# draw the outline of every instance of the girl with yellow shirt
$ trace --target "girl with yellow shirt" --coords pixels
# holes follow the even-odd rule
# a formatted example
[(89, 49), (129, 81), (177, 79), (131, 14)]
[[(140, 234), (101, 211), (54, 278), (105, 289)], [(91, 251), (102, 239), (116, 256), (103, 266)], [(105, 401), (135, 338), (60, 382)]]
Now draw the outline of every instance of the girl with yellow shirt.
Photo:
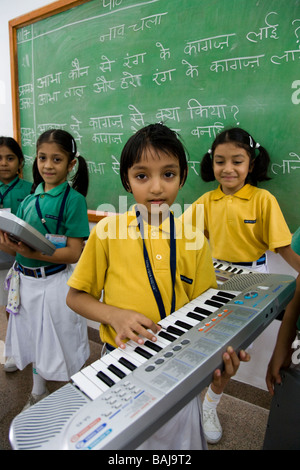
[[(130, 339), (142, 345), (146, 339), (155, 342), (160, 329), (158, 321), (181, 307), (211, 287), (217, 287), (210, 251), (207, 242), (201, 231), (183, 226), (182, 222), (174, 218), (170, 209), (186, 179), (187, 173), (187, 163), (185, 151), (175, 132), (160, 124), (152, 124), (140, 130), (127, 141), (121, 155), (120, 172), (123, 185), (128, 192), (132, 192), (137, 204), (134, 209), (124, 214), (108, 217), (99, 222), (92, 232), (74, 272), (68, 282), (70, 288), (67, 298), (67, 304), (82, 316), (100, 323), (100, 337), (109, 349), (119, 347), (126, 350), (126, 341)], [(206, 445), (201, 422), (200, 401), (197, 396), (140, 446), (139, 449), (162, 449), (166, 450), (191, 449), (205, 449)], [(225, 368), (219, 379), (226, 381), (235, 373), (239, 365), (239, 359), (231, 347), (223, 356)], [(249, 360), (248, 355), (242, 351), (241, 360)], [(103, 290), (103, 301), (99, 301)]]
[[(261, 145), (246, 131), (240, 128), (231, 128), (220, 133), (214, 141), (211, 148), (204, 156), (201, 163), (201, 177), (206, 182), (217, 180), (219, 184), (217, 189), (207, 192), (194, 202), (183, 215), (184, 222), (196, 225), (196, 215), (200, 207), (204, 217), (204, 233), (209, 240), (213, 258), (253, 271), (268, 272), (266, 251), (271, 250), (280, 254), (291, 267), (300, 272), (300, 257), (291, 249), (291, 241), (292, 237), (276, 198), (266, 190), (257, 188), (257, 183), (269, 179), (267, 175), (270, 159), (267, 150)], [(204, 430), (209, 443), (215, 443), (219, 441), (222, 435), (222, 428), (217, 415), (216, 408), (222, 395), (223, 387), (212, 384), (209, 388), (204, 400), (203, 408), (204, 412)]]

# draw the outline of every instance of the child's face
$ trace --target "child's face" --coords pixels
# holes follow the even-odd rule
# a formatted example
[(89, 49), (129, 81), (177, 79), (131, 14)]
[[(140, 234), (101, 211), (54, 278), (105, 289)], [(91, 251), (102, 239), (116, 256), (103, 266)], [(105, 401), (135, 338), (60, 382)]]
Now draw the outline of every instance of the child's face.
[(225, 194), (234, 194), (244, 186), (247, 176), (252, 170), (252, 165), (250, 168), (250, 158), (246, 150), (231, 143), (225, 143), (217, 146), (214, 152), (213, 159), (213, 169), (216, 180), (220, 183), (222, 190)]
[(69, 163), (67, 154), (61, 150), (61, 148), (55, 143), (44, 143), (40, 145), (37, 156), (37, 162), (38, 170), (45, 183), (45, 192), (61, 184), (66, 181), (68, 173), (69, 173), (75, 164), (75, 160), (73, 160)]
[(180, 168), (178, 159), (163, 152), (154, 149), (150, 146), (143, 154), (141, 160), (133, 165), (128, 171), (128, 179), (131, 191), (137, 203), (146, 207), (148, 215), (165, 212), (174, 202), (180, 188)]
[(18, 157), (11, 151), (9, 147), (2, 145), (0, 148), (0, 181), (5, 184), (7, 184), (13, 180), (17, 175), (21, 167)]

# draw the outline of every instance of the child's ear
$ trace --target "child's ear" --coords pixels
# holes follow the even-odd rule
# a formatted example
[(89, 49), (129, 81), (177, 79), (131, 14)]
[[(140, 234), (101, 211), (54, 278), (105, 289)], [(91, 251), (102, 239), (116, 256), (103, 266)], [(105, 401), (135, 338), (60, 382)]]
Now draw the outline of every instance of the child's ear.
[(74, 167), (76, 163), (76, 158), (74, 158), (68, 165), (68, 172), (71, 172)]
[(254, 165), (254, 161), (253, 159), (251, 163), (250, 161), (248, 173), (251, 173), (253, 171)]
[(183, 189), (182, 188), (184, 185), (186, 181), (188, 174), (188, 170), (187, 168), (184, 172), (184, 173), (181, 178), (181, 183), (180, 181), (179, 189)]

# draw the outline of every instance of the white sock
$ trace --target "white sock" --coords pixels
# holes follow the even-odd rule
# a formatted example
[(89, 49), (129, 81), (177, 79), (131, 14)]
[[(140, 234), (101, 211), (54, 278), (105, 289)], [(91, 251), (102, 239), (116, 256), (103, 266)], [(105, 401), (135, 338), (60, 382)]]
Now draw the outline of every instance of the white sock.
[(33, 385), (32, 394), (37, 395), (41, 395), (45, 393), (46, 391), (46, 380), (37, 373), (35, 368), (35, 364), (33, 364)]
[(207, 409), (205, 410), (212, 409), (216, 409), (217, 406), (221, 398), (223, 393), (219, 394), (214, 393), (211, 388), (211, 385), (210, 385), (205, 395), (205, 397), (203, 403), (203, 409)]

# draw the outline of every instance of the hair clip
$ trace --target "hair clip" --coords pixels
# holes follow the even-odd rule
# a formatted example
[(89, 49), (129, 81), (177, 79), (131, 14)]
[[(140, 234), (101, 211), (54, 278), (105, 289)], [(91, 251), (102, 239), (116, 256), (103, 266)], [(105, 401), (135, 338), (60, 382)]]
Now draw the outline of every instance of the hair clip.
[(255, 146), (256, 149), (260, 148), (260, 144), (257, 142)]
[(72, 137), (72, 153), (75, 153), (76, 146), (75, 141)]
[(249, 138), (250, 144), (249, 144), (252, 149), (254, 146), (252, 137), (249, 135)]
[(210, 149), (208, 149), (207, 153), (212, 154), (212, 150)]

